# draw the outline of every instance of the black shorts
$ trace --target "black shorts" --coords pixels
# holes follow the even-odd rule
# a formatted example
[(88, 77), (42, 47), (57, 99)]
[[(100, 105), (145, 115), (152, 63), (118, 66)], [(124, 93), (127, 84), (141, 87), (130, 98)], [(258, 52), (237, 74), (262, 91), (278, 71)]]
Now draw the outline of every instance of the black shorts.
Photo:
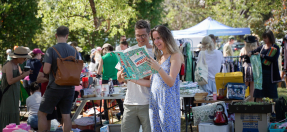
[[(113, 85), (119, 85), (119, 82), (117, 80), (113, 80)], [(108, 84), (109, 80), (102, 80), (102, 84)]]
[(39, 110), (40, 111), (48, 114), (52, 114), (55, 107), (56, 105), (60, 110), (62, 115), (63, 114), (70, 114), (71, 112), (72, 105), (74, 96), (74, 89), (55, 89), (47, 88), (42, 98), (42, 99)]
[(53, 114), (48, 114), (47, 116), (47, 120), (50, 120), (57, 119), (58, 115), (57, 117), (57, 110), (54, 109), (52, 113)]

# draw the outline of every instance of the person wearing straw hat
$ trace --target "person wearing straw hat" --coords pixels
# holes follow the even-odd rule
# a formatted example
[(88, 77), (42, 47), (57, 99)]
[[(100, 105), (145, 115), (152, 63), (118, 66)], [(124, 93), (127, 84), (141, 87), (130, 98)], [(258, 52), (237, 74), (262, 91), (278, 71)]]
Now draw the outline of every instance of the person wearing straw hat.
[(0, 108), (0, 128), (1, 132), (5, 126), (11, 123), (14, 123), (19, 124), (20, 122), (19, 110), (20, 90), (20, 80), (27, 76), (32, 72), (31, 70), (25, 71), (22, 72), (19, 66), (19, 64), (23, 64), (27, 59), (32, 57), (28, 54), (30, 50), (28, 48), (24, 47), (18, 47), (11, 53), (9, 55), (12, 59), (12, 60), (5, 63), (2, 69), (1, 90), (3, 93), (4, 89), (8, 88), (8, 90), (4, 93), (3, 94), (1, 103)]

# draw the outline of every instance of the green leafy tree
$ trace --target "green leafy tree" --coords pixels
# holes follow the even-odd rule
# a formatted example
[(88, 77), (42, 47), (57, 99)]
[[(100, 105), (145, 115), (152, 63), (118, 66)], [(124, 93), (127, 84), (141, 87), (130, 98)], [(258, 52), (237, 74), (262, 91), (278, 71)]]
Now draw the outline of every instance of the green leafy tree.
[(282, 7), (282, 0), (272, 0), (274, 1), (266, 0), (216, 0), (174, 0), (176, 1), (169, 0), (165, 0), (165, 6), (167, 10), (166, 15), (165, 22), (167, 22), (170, 28), (174, 30), (184, 29), (195, 25), (199, 22), (207, 18), (207, 17), (211, 17), (216, 20), (228, 26), (235, 27), (247, 27), (251, 28), (252, 33), (258, 34), (260, 35), (264, 32), (266, 28), (264, 24), (266, 20), (268, 20), (272, 15), (272, 11)]
[(40, 0), (39, 4), (39, 8), (40, 8), (38, 17), (43, 17), (43, 29), (41, 33), (37, 35), (35, 40), (41, 47), (47, 48), (56, 43), (55, 36), (54, 38), (55, 31), (60, 25), (64, 25), (69, 27), (70, 31), (70, 37), (69, 41), (77, 41), (80, 46), (84, 47), (84, 50), (88, 50), (96, 46), (100, 46), (104, 44), (104, 42), (109, 42), (109, 40), (113, 40), (114, 36), (119, 33), (124, 35), (124, 29), (128, 28), (129, 20), (136, 17), (136, 13), (134, 9), (128, 4), (128, 0), (80, 0), (82, 1), (74, 0)]
[[(129, 40), (130, 45), (138, 44), (135, 38), (135, 36), (134, 27), (136, 22), (141, 19), (149, 21), (150, 23), (151, 28), (155, 27), (157, 25), (164, 24), (162, 20), (163, 20), (164, 17), (163, 10), (164, 12), (163, 5), (164, 0), (129, 0), (129, 5), (133, 7), (135, 9), (136, 13), (136, 17), (130, 20), (129, 22), (129, 26), (126, 30), (125, 28), (125, 34)], [(121, 35), (119, 33), (117, 40), (119, 40)]]
[(284, 0), (283, 2), (282, 0), (282, 5), (277, 9), (272, 10), (272, 17), (268, 19), (265, 23), (265, 26), (271, 30), (272, 30), (274, 34), (277, 38), (281, 38), (285, 36), (286, 32), (287, 21), (287, 17), (286, 0)]
[(38, 7), (38, 5), (37, 0), (1, 0), (0, 3), (0, 41), (2, 49), (1, 52), (1, 61), (3, 65), (6, 55), (5, 50), (10, 48), (11, 49), (12, 49), (14, 45), (22, 46), (26, 46), (31, 48), (35, 47), (35, 43), (32, 41), (34, 37), (34, 36), (41, 27), (41, 17), (36, 18), (35, 15), (37, 15)]

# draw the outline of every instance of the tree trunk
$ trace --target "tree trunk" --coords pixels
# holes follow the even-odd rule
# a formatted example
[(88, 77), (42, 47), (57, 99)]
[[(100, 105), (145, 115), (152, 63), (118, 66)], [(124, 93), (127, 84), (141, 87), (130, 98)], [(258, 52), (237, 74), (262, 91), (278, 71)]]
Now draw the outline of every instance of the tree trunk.
[(92, 10), (94, 21), (94, 25), (96, 30), (98, 27), (98, 19), (96, 15), (97, 15), (97, 12), (96, 12), (94, 0), (89, 0), (90, 5)]

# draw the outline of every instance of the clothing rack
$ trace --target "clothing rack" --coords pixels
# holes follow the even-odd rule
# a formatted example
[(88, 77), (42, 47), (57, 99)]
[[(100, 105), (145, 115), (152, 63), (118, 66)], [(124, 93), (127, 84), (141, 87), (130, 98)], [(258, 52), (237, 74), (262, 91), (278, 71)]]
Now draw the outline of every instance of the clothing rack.
[[(242, 56), (226, 56), (228, 57), (224, 57), (224, 63), (221, 65), (225, 66), (223, 65), (229, 65), (230, 66), (231, 64), (232, 69), (227, 70), (227, 71), (231, 70), (229, 71), (241, 71), (242, 67), (242, 63), (239, 62), (239, 58)], [(235, 58), (237, 60), (232, 60)]]

